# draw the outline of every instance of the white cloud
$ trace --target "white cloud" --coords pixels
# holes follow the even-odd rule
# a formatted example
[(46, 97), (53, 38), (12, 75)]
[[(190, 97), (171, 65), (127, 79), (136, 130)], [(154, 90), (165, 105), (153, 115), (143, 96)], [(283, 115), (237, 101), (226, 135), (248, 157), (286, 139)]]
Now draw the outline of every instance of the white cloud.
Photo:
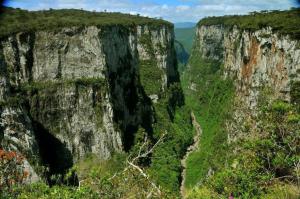
[(162, 7), (162, 9), (166, 10), (170, 7), (166, 4), (163, 4)]
[(189, 10), (190, 8), (190, 6), (186, 5), (178, 5), (180, 6), (176, 6), (176, 11), (180, 12)]

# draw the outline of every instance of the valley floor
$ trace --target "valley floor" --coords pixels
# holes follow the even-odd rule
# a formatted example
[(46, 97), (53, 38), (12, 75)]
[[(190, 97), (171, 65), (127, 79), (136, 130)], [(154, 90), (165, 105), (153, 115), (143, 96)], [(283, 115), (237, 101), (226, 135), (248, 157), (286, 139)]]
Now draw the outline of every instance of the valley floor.
[(200, 143), (200, 138), (202, 134), (202, 130), (200, 125), (197, 120), (193, 112), (191, 112), (191, 118), (193, 126), (195, 130), (195, 134), (193, 138), (193, 144), (189, 146), (187, 150), (185, 155), (181, 161), (181, 163), (183, 170), (181, 175), (182, 179), (181, 185), (180, 187), (180, 191), (182, 198), (185, 198), (185, 193), (186, 193), (185, 189), (186, 175), (186, 170), (187, 164), (186, 162), (190, 154), (197, 150)]

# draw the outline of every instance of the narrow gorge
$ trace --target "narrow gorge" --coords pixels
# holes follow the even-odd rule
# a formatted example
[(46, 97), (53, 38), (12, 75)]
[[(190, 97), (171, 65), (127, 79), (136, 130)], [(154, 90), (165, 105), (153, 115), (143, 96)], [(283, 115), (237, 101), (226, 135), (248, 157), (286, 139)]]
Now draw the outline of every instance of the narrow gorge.
[[(192, 52), (188, 55), (184, 46), (175, 40), (173, 24), (163, 20), (127, 14), (78, 10), (74, 9), (38, 11), (5, 8), (5, 14), (1, 15), (0, 26), (0, 168), (8, 162), (17, 161), (11, 167), (14, 171), (5, 175), (22, 171), (20, 180), (4, 178), (4, 170), (0, 170), (0, 187), (6, 183), (6, 187), (0, 190), (1, 197), (11, 198), (181, 198), (191, 199), (226, 198), (231, 194), (236, 198), (298, 198), (299, 194), (300, 88), (300, 34), (299, 30), (300, 14), (299, 8), (286, 11), (255, 12), (248, 15), (204, 18), (198, 22)], [(179, 71), (177, 61), (181, 62)]]

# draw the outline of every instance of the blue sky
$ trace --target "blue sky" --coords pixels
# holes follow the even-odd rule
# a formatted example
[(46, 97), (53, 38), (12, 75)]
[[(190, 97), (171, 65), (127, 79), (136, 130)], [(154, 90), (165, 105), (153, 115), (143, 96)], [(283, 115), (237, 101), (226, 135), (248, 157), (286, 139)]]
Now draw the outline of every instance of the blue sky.
[(245, 14), (252, 11), (281, 9), (279, 10), (288, 9), (291, 7), (297, 7), (297, 0), (41, 0), (37, 1), (33, 0), (9, 0), (5, 1), (5, 6), (16, 7), (31, 10), (37, 10), (53, 8), (55, 9), (66, 8), (76, 8), (80, 9), (101, 11), (105, 10), (113, 12), (122, 12), (134, 14), (138, 13), (144, 16), (157, 17), (161, 17), (172, 22), (185, 22), (187, 21), (196, 22), (200, 19), (206, 16), (219, 16), (229, 14)]

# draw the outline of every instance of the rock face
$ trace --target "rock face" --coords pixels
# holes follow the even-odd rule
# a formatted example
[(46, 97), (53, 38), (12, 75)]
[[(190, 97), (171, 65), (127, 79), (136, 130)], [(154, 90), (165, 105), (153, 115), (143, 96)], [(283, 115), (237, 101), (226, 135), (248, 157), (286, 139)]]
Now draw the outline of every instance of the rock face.
[(200, 53), (203, 59), (211, 59), (219, 61), (224, 64), (224, 76), (234, 78), (237, 93), (249, 108), (255, 108), (260, 89), (264, 86), (272, 88), (274, 97), (279, 97), (289, 101), (290, 97), (289, 93), (292, 81), (300, 81), (300, 42), (292, 39), (287, 35), (280, 35), (273, 31), (271, 27), (264, 28), (256, 31), (242, 30), (235, 26), (231, 28), (220, 25), (212, 25), (208, 26), (201, 26), (197, 28), (196, 36), (197, 48), (195, 53)]
[[(170, 82), (178, 80), (174, 42), (173, 28), (163, 24), (158, 26), (137, 26), (133, 27), (117, 26), (95, 26), (63, 28), (59, 30), (30, 32), (32, 33), (21, 32), (0, 40), (0, 78), (1, 124), (0, 129), (1, 147), (16, 150), (27, 155), (30, 160), (34, 157), (38, 157), (44, 164), (52, 166), (53, 171), (70, 167), (72, 163), (90, 153), (96, 154), (99, 158), (107, 159), (115, 152), (130, 148), (131, 140), (139, 125), (152, 125), (152, 103), (150, 97), (157, 101), (160, 92), (147, 92), (141, 78), (141, 68), (143, 62), (149, 60), (153, 61), (151, 66), (160, 71), (160, 76), (154, 84), (161, 90), (165, 90)], [(53, 168), (59, 164), (61, 168)], [(51, 148), (52, 154), (48, 153)]]

